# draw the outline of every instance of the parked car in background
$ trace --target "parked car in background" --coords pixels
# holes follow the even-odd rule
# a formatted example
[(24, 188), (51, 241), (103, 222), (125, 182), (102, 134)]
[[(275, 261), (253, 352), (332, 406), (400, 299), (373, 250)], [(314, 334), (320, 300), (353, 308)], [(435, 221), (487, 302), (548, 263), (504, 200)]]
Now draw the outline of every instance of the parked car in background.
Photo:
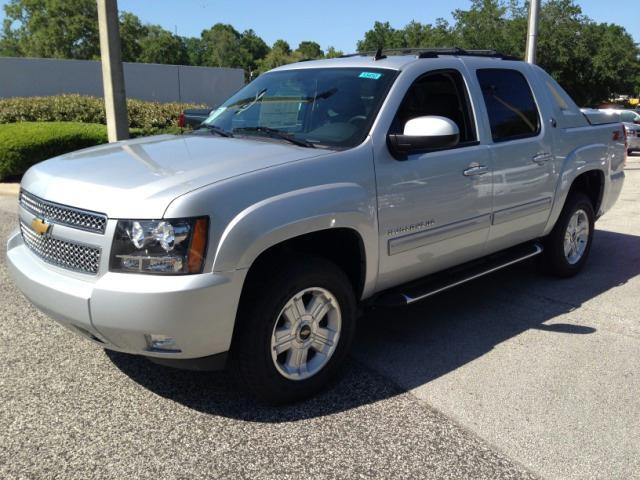
[(273, 402), (295, 401), (321, 390), (341, 369), (354, 336), (359, 305), (405, 306), (540, 254), (550, 274), (568, 278), (579, 273), (587, 261), (594, 236), (594, 222), (614, 205), (623, 187), (625, 154), (624, 129), (617, 119), (604, 115), (603, 124), (592, 124), (560, 86), (541, 68), (491, 52), (432, 49), (396, 56), (377, 53), (286, 65), (260, 76), (231, 97), (193, 133), (142, 138), (86, 149), (37, 164), (23, 176), (19, 201), (19, 226), (7, 242), (8, 267), (17, 285), (33, 303), (64, 326), (104, 348), (147, 357), (158, 363), (186, 368), (218, 368), (229, 363), (245, 386), (260, 398)]
[(624, 124), (627, 141), (627, 148), (629, 155), (634, 151), (640, 151), (640, 114), (634, 110), (620, 109), (603, 109), (601, 111), (608, 115), (616, 115), (619, 120)]
[(640, 151), (640, 125), (627, 123), (624, 123), (626, 134), (627, 135), (628, 153), (630, 154), (635, 151)]
[(182, 128), (195, 128), (199, 126), (202, 122), (208, 118), (212, 111), (211, 107), (206, 109), (187, 109), (182, 112), (179, 117), (178, 122), (178, 126)]

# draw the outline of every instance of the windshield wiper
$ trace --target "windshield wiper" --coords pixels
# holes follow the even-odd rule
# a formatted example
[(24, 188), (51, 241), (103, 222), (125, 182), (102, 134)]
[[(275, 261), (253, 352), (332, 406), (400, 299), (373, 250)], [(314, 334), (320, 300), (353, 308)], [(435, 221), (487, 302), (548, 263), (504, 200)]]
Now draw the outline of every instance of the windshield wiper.
[(240, 127), (233, 130), (235, 132), (257, 132), (264, 133), (273, 138), (277, 138), (282, 139), (296, 145), (309, 148), (315, 148), (315, 145), (309, 141), (294, 137), (294, 136), (280, 130), (274, 129), (269, 127), (259, 126), (257, 127)]
[(214, 125), (211, 125), (203, 123), (197, 127), (193, 130), (199, 130), (205, 128), (209, 130), (211, 132), (219, 135), (225, 137), (233, 137), (232, 133)]

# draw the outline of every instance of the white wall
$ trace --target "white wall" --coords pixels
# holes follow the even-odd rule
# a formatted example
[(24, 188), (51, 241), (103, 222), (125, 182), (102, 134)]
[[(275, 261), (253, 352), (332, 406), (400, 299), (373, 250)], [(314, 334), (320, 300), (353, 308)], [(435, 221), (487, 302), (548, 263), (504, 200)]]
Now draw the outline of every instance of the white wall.
[[(202, 103), (211, 106), (218, 105), (244, 85), (244, 73), (242, 69), (166, 65), (153, 64), (124, 63), (124, 71), (127, 97), (162, 102), (177, 102)], [(94, 61), (0, 57), (0, 98), (35, 96), (46, 96), (67, 93), (74, 93), (101, 97), (103, 93), (100, 62)]]

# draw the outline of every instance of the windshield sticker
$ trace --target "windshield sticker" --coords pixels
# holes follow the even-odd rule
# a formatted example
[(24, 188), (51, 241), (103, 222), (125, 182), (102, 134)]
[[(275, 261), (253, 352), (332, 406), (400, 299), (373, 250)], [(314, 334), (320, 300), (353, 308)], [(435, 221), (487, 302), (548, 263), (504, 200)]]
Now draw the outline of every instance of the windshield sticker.
[(379, 80), (382, 76), (382, 74), (381, 73), (367, 72), (362, 72), (359, 76), (359, 78), (371, 79), (375, 80)]

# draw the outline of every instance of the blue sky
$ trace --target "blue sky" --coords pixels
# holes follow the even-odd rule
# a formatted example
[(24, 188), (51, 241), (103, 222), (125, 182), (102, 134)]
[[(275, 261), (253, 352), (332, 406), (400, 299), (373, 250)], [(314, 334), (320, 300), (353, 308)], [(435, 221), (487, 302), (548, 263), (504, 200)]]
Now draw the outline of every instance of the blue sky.
[[(367, 0), (363, 1), (343, 0), (324, 0), (320, 2), (306, 2), (302, 0), (259, 1), (255, 0), (182, 0), (178, 1), (162, 0), (119, 0), (119, 9), (134, 12), (146, 23), (160, 24), (165, 28), (187, 36), (198, 36), (202, 30), (218, 22), (229, 23), (240, 31), (252, 28), (270, 44), (280, 38), (286, 39), (294, 48), (301, 40), (315, 40), (324, 48), (331, 45), (346, 52), (354, 51), (357, 42), (376, 20), (389, 21), (396, 27), (401, 27), (413, 19), (429, 24), (439, 17), (451, 20), (451, 11), (457, 8), (467, 9), (471, 2), (467, 0), (434, 1), (430, 0)], [(597, 21), (621, 24), (640, 42), (640, 2), (636, 0), (616, 0), (612, 2), (600, 0), (578, 0), (585, 14)], [(0, 0), (0, 6), (8, 2)], [(0, 19), (5, 15), (1, 11)]]

